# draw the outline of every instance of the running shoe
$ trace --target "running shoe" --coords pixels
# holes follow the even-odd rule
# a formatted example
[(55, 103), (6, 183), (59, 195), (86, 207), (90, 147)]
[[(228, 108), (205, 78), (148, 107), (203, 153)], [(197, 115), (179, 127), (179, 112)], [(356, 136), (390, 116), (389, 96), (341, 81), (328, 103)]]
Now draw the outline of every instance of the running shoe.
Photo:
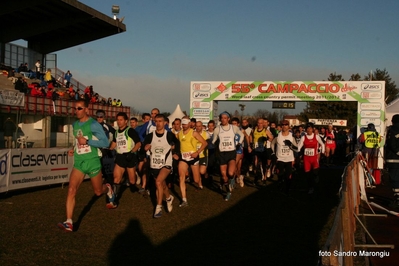
[(73, 232), (73, 224), (66, 222), (61, 222), (56, 225), (61, 229), (66, 232)]
[(225, 198), (225, 201), (229, 201), (231, 197), (231, 192), (227, 192), (227, 194)]
[(188, 207), (189, 206), (187, 201), (183, 201), (179, 206), (180, 207)]
[(115, 209), (119, 206), (114, 202), (110, 202), (106, 204), (106, 207), (109, 209)]
[(167, 209), (169, 213), (171, 212), (173, 208), (173, 203), (172, 205), (174, 198), (171, 194), (169, 200), (166, 200), (167, 205)]
[(158, 208), (158, 206), (156, 209), (153, 217), (156, 218), (161, 218), (162, 214), (162, 208)]
[(229, 186), (228, 189), (229, 187), (229, 192), (232, 192), (235, 186), (235, 179), (233, 178), (229, 180)]
[(115, 200), (115, 193), (113, 191), (112, 187), (108, 182), (106, 185), (108, 189), (107, 195), (110, 203), (112, 202), (112, 204)]
[(239, 181), (240, 187), (244, 187), (244, 176), (242, 175), (239, 176)]
[(138, 192), (139, 194), (144, 195), (145, 191), (146, 192), (144, 188), (140, 188)]

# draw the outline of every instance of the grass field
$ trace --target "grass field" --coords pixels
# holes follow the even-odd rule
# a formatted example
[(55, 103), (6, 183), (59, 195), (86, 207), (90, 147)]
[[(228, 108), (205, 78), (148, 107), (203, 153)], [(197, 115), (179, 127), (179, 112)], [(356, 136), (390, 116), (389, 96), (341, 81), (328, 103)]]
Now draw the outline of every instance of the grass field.
[[(123, 192), (119, 207), (114, 210), (105, 209), (105, 197), (95, 198), (89, 181), (84, 182), (78, 192), (74, 221), (75, 233), (66, 233), (57, 228), (57, 223), (65, 220), (65, 202), (67, 187), (57, 186), (13, 192), (1, 195), (0, 204), (1, 222), (0, 239), (0, 265), (158, 265), (162, 264), (175, 265), (316, 265), (319, 252), (329, 232), (329, 226), (338, 202), (337, 192), (341, 181), (342, 169), (322, 169), (317, 190), (313, 198), (307, 195), (305, 179), (299, 177), (294, 180), (290, 197), (283, 194), (275, 182), (268, 182), (268, 186), (256, 188), (248, 186), (234, 189), (230, 202), (225, 202), (216, 187), (197, 191), (193, 186), (188, 185), (188, 199), (190, 206), (186, 208), (178, 208), (179, 201), (176, 196), (172, 213), (164, 213), (161, 219), (153, 219), (154, 199), (144, 197), (128, 188)], [(181, 193), (175, 184), (177, 196)]]

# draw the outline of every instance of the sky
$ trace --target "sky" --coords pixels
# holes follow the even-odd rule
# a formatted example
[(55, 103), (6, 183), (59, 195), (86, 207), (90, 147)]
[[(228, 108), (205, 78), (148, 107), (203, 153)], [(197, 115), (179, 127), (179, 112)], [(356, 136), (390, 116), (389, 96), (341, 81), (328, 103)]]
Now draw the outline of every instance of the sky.
[[(112, 17), (111, 5), (120, 5), (120, 18), (125, 17), (126, 32), (57, 52), (58, 68), (71, 71), (74, 78), (86, 85), (93, 85), (95, 91), (106, 97), (120, 98), (122, 102), (140, 112), (148, 112), (155, 106), (163, 112), (173, 112), (178, 103), (184, 111), (189, 111), (190, 81), (252, 81), (256, 80), (273, 81), (327, 80), (330, 73), (342, 74), (347, 81), (351, 74), (367, 75), (371, 70), (386, 69), (397, 86), (399, 81), (399, 0), (372, 1), (366, 0), (338, 0), (334, 1), (306, 0), (245, 0), (203, 0), (199, 1), (173, 0), (166, 1), (158, 0), (80, 0), (85, 4)], [(271, 108), (271, 102), (246, 103), (245, 114), (251, 114), (260, 109), (279, 111)], [(238, 102), (229, 103), (219, 102), (219, 110), (239, 111)], [(304, 107), (304, 103), (297, 103), (297, 109), (289, 113), (299, 113)]]

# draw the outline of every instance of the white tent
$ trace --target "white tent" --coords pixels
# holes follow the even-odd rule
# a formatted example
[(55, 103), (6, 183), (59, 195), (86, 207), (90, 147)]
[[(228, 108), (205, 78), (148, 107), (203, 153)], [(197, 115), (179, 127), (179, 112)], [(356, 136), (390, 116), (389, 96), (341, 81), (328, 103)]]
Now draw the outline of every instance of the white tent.
[(180, 118), (181, 119), (184, 115), (185, 117), (185, 115), (181, 109), (180, 105), (178, 104), (176, 107), (176, 108), (172, 114), (168, 116), (169, 122), (170, 120), (170, 125), (169, 125), (171, 128), (172, 123), (176, 118)]
[(385, 122), (386, 126), (388, 126), (392, 124), (391, 122), (393, 115), (398, 114), (399, 114), (399, 98), (390, 103), (386, 108), (385, 118), (386, 118)]

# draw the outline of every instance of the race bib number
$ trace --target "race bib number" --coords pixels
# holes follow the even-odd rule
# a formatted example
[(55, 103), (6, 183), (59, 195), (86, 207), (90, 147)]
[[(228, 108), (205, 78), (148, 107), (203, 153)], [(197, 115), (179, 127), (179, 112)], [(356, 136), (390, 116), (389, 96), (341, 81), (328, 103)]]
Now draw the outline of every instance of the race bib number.
[(128, 149), (127, 146), (127, 140), (124, 134), (119, 134), (117, 137), (116, 142), (117, 146), (117, 150), (121, 153), (125, 153), (130, 151)]
[[(82, 154), (86, 154), (91, 152), (91, 148), (90, 146), (85, 144), (83, 145), (81, 145), (79, 144), (77, 138), (76, 140), (76, 150), (77, 154), (81, 155)], [(87, 139), (89, 138), (85, 136), (86, 140)]]
[(191, 154), (195, 152), (191, 151), (189, 152), (183, 152), (182, 155), (182, 159), (186, 161), (190, 161), (194, 159), (194, 158), (191, 157)]
[(305, 148), (304, 153), (305, 156), (314, 156), (315, 154), (315, 149), (311, 148)]
[(326, 143), (329, 144), (333, 144), (333, 140), (327, 140)]
[(279, 151), (281, 151), (281, 155), (282, 157), (289, 156), (290, 154), (291, 149), (287, 146), (282, 146), (281, 150)]
[(165, 157), (166, 156), (157, 154), (153, 156), (152, 155), (151, 162), (151, 168), (155, 169), (159, 169), (163, 167), (165, 163)]

